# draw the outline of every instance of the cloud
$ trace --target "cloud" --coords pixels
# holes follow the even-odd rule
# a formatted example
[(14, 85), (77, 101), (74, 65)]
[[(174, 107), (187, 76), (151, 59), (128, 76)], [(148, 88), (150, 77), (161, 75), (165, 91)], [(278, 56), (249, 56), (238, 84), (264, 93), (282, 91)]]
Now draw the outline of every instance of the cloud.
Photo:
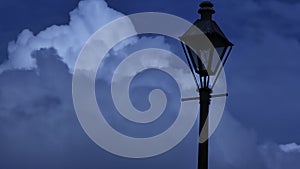
[[(97, 30), (109, 22), (124, 15), (108, 7), (106, 2), (102, 0), (86, 0), (79, 3), (77, 8), (70, 12), (70, 21), (68, 25), (63, 25), (59, 26), (55, 25), (49, 27), (35, 35), (31, 31), (27, 29), (23, 30), (19, 35), (16, 41), (10, 42), (8, 46), (8, 56), (9, 60), (7, 62), (0, 66), (0, 71), (3, 72), (4, 70), (15, 69), (31, 69), (36, 67), (35, 59), (31, 57), (31, 53), (36, 50), (43, 48), (47, 48), (52, 47), (56, 49), (58, 54), (72, 71), (77, 57), (81, 49), (85, 43), (88, 38)], [(127, 29), (135, 31), (133, 26), (127, 23), (128, 27), (123, 27), (123, 29)], [(125, 44), (130, 44), (132, 41), (126, 41)], [(123, 31), (121, 29), (117, 31)], [(118, 37), (118, 34), (114, 35)]]
[[(43, 152), (49, 153), (49, 157), (53, 158), (53, 162), (58, 161), (60, 154), (67, 153), (71, 147), (69, 144), (71, 139), (76, 137), (74, 144), (78, 144), (82, 139), (79, 132), (73, 131), (80, 131), (80, 126), (77, 125), (77, 120), (73, 113), (71, 93), (71, 74), (69, 74), (67, 65), (62, 62), (54, 49), (43, 49), (33, 53), (33, 58), (36, 58), (37, 64), (39, 68), (36, 70), (12, 70), (4, 72), (0, 76), (1, 81), (0, 90), (1, 109), (0, 118), (0, 147), (1, 151), (0, 155), (3, 160), (1, 165), (7, 168), (18, 168), (25, 165), (29, 167), (35, 167), (39, 166), (43, 163), (47, 164), (51, 163), (51, 160), (47, 161)], [(34, 162), (37, 157), (41, 162)], [(54, 154), (58, 155), (56, 158)]]
[(299, 152), (300, 154), (300, 145), (298, 145), (295, 143), (289, 143), (291, 144), (279, 145), (279, 146), (281, 150), (288, 153), (289, 152)]
[(249, 168), (266, 169), (261, 155), (259, 149), (258, 143), (259, 139), (257, 136), (256, 132), (252, 130), (247, 128), (242, 124), (234, 118), (230, 112), (226, 111), (223, 115), (221, 122), (211, 139), (211, 149), (212, 159), (211, 163), (213, 168), (226, 168), (241, 169), (239, 168), (247, 169)]
[(247, 128), (242, 124), (229, 112), (225, 112), (221, 122), (216, 131), (211, 139), (210, 146), (211, 159), (210, 163), (212, 169), (222, 168), (227, 169), (241, 169), (239, 168), (248, 169), (252, 168), (263, 169), (282, 169), (287, 168), (296, 169), (300, 167), (299, 156), (300, 158), (300, 146), (294, 143), (286, 144), (278, 144), (273, 141), (266, 142), (260, 137), (255, 130)]
[[(71, 85), (72, 75), (69, 71), (68, 66), (62, 60), (55, 49), (49, 48), (33, 52), (32, 57), (36, 59), (37, 68), (33, 70), (10, 70), (3, 72), (0, 76), (1, 83), (0, 86), (0, 149), (1, 165), (2, 166), (9, 169), (22, 167), (31, 168), (95, 168), (95, 166), (101, 166), (105, 168), (133, 168), (138, 165), (146, 169), (164, 166), (168, 168), (173, 168), (176, 166), (193, 166), (194, 164), (189, 162), (196, 150), (190, 148), (190, 144), (196, 144), (196, 137), (191, 133), (187, 137), (180, 145), (173, 149), (171, 153), (167, 153), (158, 158), (154, 158), (142, 160), (133, 160), (120, 158), (104, 151), (90, 140), (81, 127), (77, 119), (73, 106), (71, 90)], [(123, 131), (129, 129), (135, 134), (141, 131), (149, 131), (153, 132), (154, 128), (160, 128), (165, 122), (159, 124), (151, 127), (147, 126), (138, 130), (136, 126), (132, 128), (122, 119), (111, 118), (113, 112), (106, 111), (107, 117), (109, 122), (118, 126), (118, 130)], [(109, 100), (110, 93), (101, 91), (103, 88), (107, 90), (110, 84), (103, 79), (99, 79), (96, 84), (101, 92), (97, 93), (98, 98), (104, 98), (105, 104), (100, 105), (104, 110), (113, 105)], [(157, 84), (150, 84), (150, 89), (152, 85), (159, 86), (163, 84), (163, 88), (167, 88), (169, 79)], [(173, 93), (167, 93), (168, 96), (177, 101), (179, 96)], [(138, 102), (141, 96), (138, 94), (131, 99), (135, 102)], [(168, 109), (173, 110), (175, 105), (169, 104)], [(189, 151), (189, 155), (182, 153), (182, 149)], [(177, 162), (168, 162), (164, 159), (172, 159)], [(166, 112), (164, 120), (170, 120)], [(142, 80), (143, 85), (143, 90), (147, 88)]]
[[(269, 144), (262, 145), (261, 148), (261, 153), (263, 156), (263, 158), (267, 167), (267, 168), (274, 169), (283, 169), (285, 168), (296, 169), (300, 167), (299, 157), (300, 159), (300, 152), (298, 151), (293, 151), (287, 152), (283, 150), (282, 149), (282, 145), (280, 145), (272, 143), (267, 143)], [(287, 146), (285, 145), (284, 147), (286, 148)]]
[[(53, 25), (40, 32), (35, 35), (28, 29), (23, 30), (18, 36), (17, 40), (9, 43), (8, 48), (8, 56), (9, 60), (0, 66), (0, 73), (6, 70), (21, 69), (31, 70), (37, 68), (36, 59), (32, 57), (32, 52), (33, 52), (42, 48), (54, 48), (62, 59), (63, 62), (66, 63), (71, 72), (73, 72), (74, 66), (78, 56), (82, 48), (88, 39), (98, 30), (110, 22), (120, 17), (124, 17), (123, 14), (108, 7), (106, 2), (103, 0), (83, 0), (85, 1), (80, 1), (77, 8), (70, 12), (70, 22), (66, 25)], [(101, 64), (110, 67), (116, 64), (119, 59), (123, 59), (132, 53), (138, 50), (149, 47), (158, 48), (166, 50), (170, 50), (170, 45), (165, 40), (163, 36), (152, 37), (150, 36), (139, 37), (135, 36), (124, 40), (114, 47), (107, 56), (114, 55)], [(108, 40), (119, 39), (121, 35), (120, 31), (136, 33), (134, 26), (129, 19), (125, 24), (113, 30), (114, 34), (106, 38), (107, 41), (101, 41), (101, 45), (105, 46), (109, 43)], [(172, 64), (170, 60), (161, 61), (157, 60), (150, 60), (159, 67), (164, 67), (169, 64)], [(112, 69), (107, 69), (107, 76), (102, 78), (108, 77), (114, 73)], [(129, 75), (137, 74), (138, 72), (127, 70), (125, 73)], [(141, 60), (136, 61), (144, 64), (149, 61)]]

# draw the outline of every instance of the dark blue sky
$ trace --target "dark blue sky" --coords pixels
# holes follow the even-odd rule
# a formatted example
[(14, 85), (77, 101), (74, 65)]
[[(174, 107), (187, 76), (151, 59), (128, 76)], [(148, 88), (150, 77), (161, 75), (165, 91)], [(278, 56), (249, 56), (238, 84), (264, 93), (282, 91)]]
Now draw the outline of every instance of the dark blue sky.
[[(236, 45), (225, 67), (227, 78), (229, 95), (225, 111), (225, 115), (211, 141), (211, 168), (226, 168), (242, 169), (249, 168), (274, 169), (295, 169), (299, 169), (300, 147), (300, 137), (299, 131), (300, 123), (299, 88), (300, 57), (300, 18), (298, 17), (300, 9), (300, 2), (295, 0), (228, 0), (214, 0), (216, 13), (214, 18), (227, 36)], [(37, 58), (37, 68), (30, 70), (21, 70), (16, 68), (0, 73), (0, 168), (108, 168), (166, 168), (195, 168), (196, 151), (193, 146), (196, 126), (183, 142), (171, 151), (153, 158), (136, 160), (117, 157), (103, 150), (94, 144), (85, 134), (77, 120), (73, 108), (71, 90), (71, 75), (66, 64), (59, 58), (61, 49), (52, 48), (33, 52), (32, 57)], [(62, 1), (58, 0), (44, 0), (40, 1), (26, 0), (0, 1), (0, 62), (4, 63), (8, 58), (8, 43), (17, 39), (20, 33), (25, 29), (29, 29), (35, 35), (53, 25), (64, 25), (70, 22), (69, 12), (76, 8), (79, 1), (75, 0)], [(145, 1), (135, 0), (127, 1), (107, 0), (108, 6), (124, 14), (130, 14), (138, 12), (164, 12), (176, 15), (192, 22), (199, 16), (197, 12), (200, 1), (160, 0)], [(98, 85), (103, 86), (107, 85), (105, 81), (99, 80)], [(292, 147), (289, 152), (283, 148), (288, 146)], [(143, 97), (146, 93), (137, 89)], [(172, 50), (179, 50), (174, 46), (170, 45)], [(148, 47), (154, 45), (149, 42)], [(133, 96), (138, 97), (139, 93)]]

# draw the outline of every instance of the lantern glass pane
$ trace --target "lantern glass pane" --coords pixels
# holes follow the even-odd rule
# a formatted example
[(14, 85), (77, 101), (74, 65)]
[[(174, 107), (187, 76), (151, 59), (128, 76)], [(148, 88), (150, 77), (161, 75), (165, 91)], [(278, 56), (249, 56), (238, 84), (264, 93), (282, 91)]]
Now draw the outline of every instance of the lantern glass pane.
[(199, 66), (201, 63), (200, 64), (198, 56), (192, 49), (192, 54), (193, 60), (195, 63), (195, 65), (198, 72), (199, 70)]
[(199, 63), (200, 65), (199, 59), (197, 55), (194, 51), (194, 49), (193, 51), (190, 47), (186, 46), (187, 49), (192, 63), (195, 71), (198, 73), (199, 73)]
[(210, 73), (212, 58), (211, 57), (211, 50), (209, 49), (203, 49), (199, 50), (199, 56), (202, 63), (202, 71), (205, 70), (209, 73)]
[(225, 47), (218, 47), (220, 48), (215, 48), (213, 52), (212, 57), (211, 67), (210, 67), (211, 69), (211, 73), (214, 74), (215, 74), (222, 62), (223, 56), (223, 54)]

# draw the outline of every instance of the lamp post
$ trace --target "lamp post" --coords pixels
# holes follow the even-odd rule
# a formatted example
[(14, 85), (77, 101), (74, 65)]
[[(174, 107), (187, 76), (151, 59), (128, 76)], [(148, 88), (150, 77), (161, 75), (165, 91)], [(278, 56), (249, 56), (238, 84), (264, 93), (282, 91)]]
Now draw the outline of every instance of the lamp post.
[[(181, 100), (184, 101), (198, 99), (200, 104), (199, 137), (201, 131), (201, 136), (199, 141), (198, 160), (198, 169), (208, 169), (208, 126), (208, 120), (210, 100), (212, 97), (216, 97), (227, 96), (227, 94), (212, 95), (213, 88), (228, 57), (232, 49), (233, 45), (226, 37), (217, 24), (212, 18), (212, 16), (215, 12), (213, 8), (214, 5), (210, 1), (205, 1), (200, 4), (200, 8), (198, 12), (201, 16), (201, 18), (196, 20), (191, 28), (186, 31), (180, 38), (182, 42), (182, 46), (184, 50), (189, 66), (193, 74), (199, 94), (199, 97), (195, 98), (186, 98)], [(210, 76), (215, 76), (214, 82), (210, 83)], [(204, 43), (209, 42), (211, 43)]]

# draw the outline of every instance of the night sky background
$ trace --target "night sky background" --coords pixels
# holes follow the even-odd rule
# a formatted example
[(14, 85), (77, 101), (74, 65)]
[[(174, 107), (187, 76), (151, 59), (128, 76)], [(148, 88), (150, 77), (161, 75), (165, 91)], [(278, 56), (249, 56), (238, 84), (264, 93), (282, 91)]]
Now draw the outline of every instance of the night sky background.
[[(78, 168), (95, 169), (140, 168), (147, 169), (158, 168), (191, 169), (196, 168), (197, 152), (197, 124), (185, 139), (173, 149), (161, 155), (145, 159), (130, 159), (116, 156), (103, 150), (90, 140), (81, 127), (76, 117), (72, 101), (72, 72), (78, 53), (89, 36), (102, 26), (120, 16), (140, 12), (163, 12), (173, 14), (192, 22), (197, 19), (200, 1), (194, 0), (153, 0), (149, 1), (133, 0), (81, 0), (39, 0), (8, 0), (0, 2), (0, 145), (0, 169), (27, 169), (31, 168), (48, 169), (74, 169)], [(210, 141), (210, 169), (300, 169), (300, 120), (299, 91), (300, 81), (299, 77), (300, 67), (300, 1), (294, 0), (214, 0), (216, 13), (214, 18), (227, 36), (235, 45), (225, 68), (229, 95), (222, 121)], [(182, 52), (179, 45), (162, 36), (150, 37), (138, 37), (137, 42), (132, 43), (118, 52), (107, 57), (105, 66), (100, 67), (96, 84), (98, 101), (107, 101), (107, 109), (113, 105), (109, 100), (110, 96), (105, 87), (109, 86), (108, 82), (117, 63), (133, 51), (150, 47), (167, 49), (182, 56)], [(155, 71), (144, 72), (145, 78), (140, 75), (134, 80), (132, 99), (133, 104), (141, 110), (148, 109), (147, 96), (149, 89), (158, 88), (165, 90), (168, 98), (179, 97), (171, 78), (167, 77), (158, 84), (161, 74)], [(115, 128), (127, 132), (126, 124), (108, 114), (106, 117)], [(175, 112), (179, 105), (171, 102), (167, 109)], [(172, 122), (164, 115), (166, 123), (159, 123), (165, 128)], [(144, 133), (151, 133), (150, 128), (146, 128)], [(153, 130), (161, 128), (157, 125)], [(138, 132), (143, 133), (141, 128)]]

